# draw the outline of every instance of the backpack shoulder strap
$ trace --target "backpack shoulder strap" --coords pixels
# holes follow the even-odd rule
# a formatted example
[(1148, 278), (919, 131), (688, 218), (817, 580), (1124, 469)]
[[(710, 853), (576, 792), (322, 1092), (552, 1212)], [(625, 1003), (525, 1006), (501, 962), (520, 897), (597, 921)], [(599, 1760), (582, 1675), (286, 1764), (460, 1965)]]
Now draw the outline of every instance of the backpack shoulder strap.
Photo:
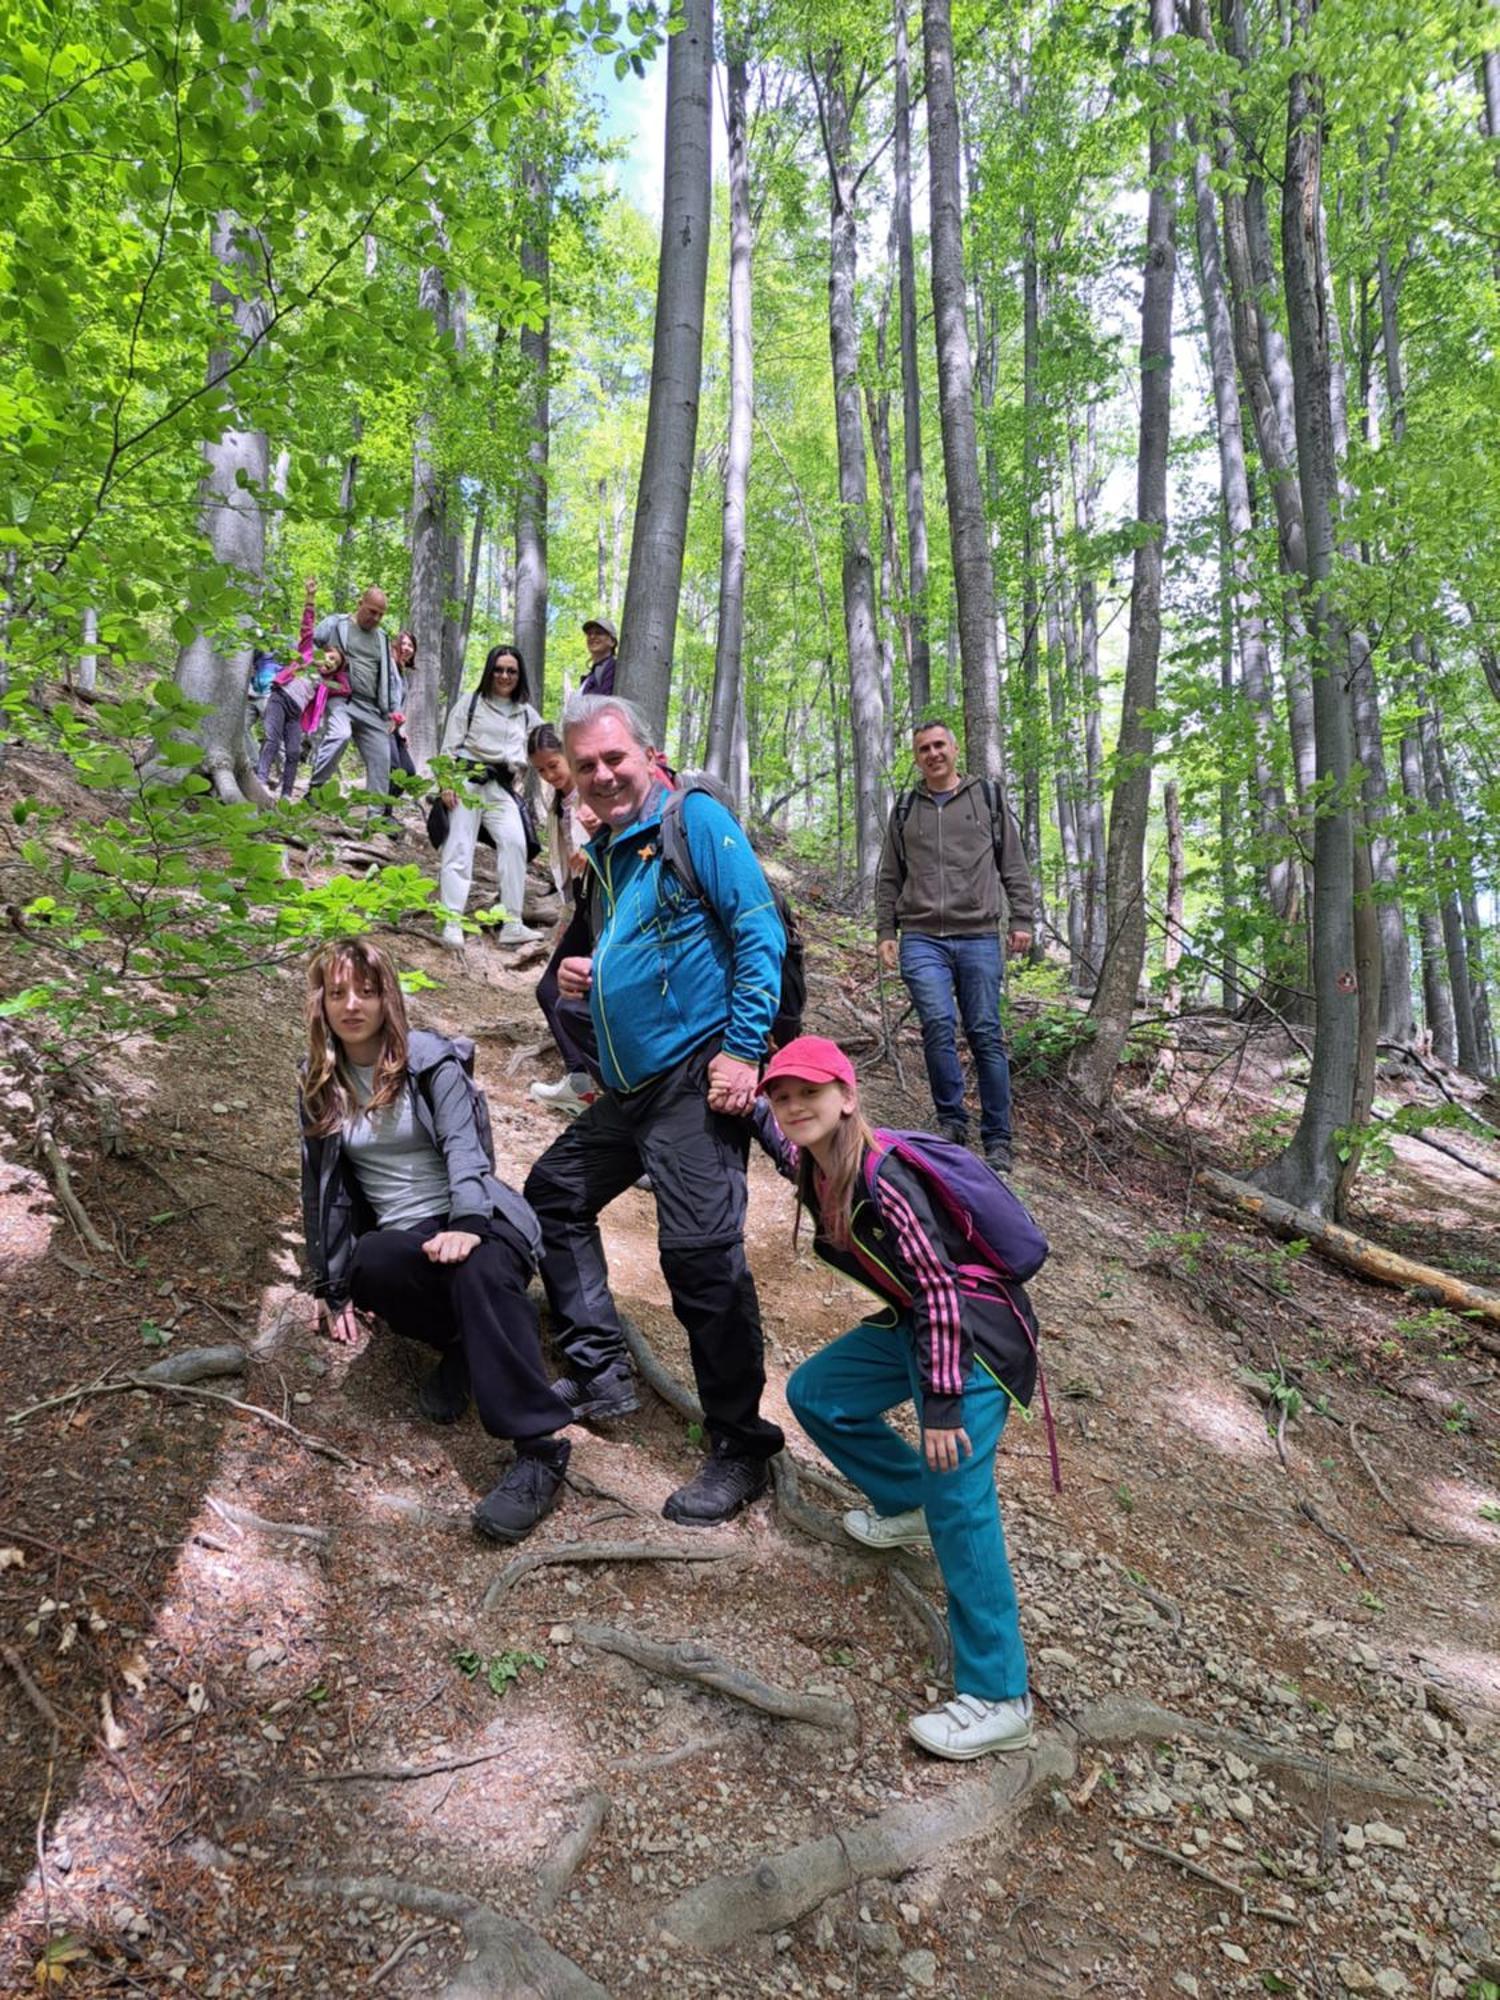
[(1004, 845), (1006, 808), (999, 783), (991, 778), (982, 778), (981, 783), (990, 818), (993, 853), (997, 871), (1000, 867)]
[(692, 858), (683, 817), (685, 800), (694, 793), (690, 787), (670, 791), (664, 803), (661, 820), (661, 856), (663, 863), (675, 873), (689, 894), (699, 901), (705, 900)]
[(905, 872), (905, 852), (904, 829), (916, 802), (916, 789), (908, 789), (899, 795), (893, 810), (891, 823), (894, 845), (899, 865)]

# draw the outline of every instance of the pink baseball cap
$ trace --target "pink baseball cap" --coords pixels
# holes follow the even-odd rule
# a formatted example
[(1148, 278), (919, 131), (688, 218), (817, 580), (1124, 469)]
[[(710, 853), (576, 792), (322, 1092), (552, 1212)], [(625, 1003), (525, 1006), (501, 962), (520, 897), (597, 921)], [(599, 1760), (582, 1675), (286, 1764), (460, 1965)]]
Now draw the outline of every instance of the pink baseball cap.
[(810, 1035), (796, 1038), (774, 1054), (763, 1075), (763, 1085), (785, 1076), (812, 1083), (838, 1082), (852, 1089), (857, 1086), (854, 1068), (848, 1057), (834, 1041), (820, 1036)]

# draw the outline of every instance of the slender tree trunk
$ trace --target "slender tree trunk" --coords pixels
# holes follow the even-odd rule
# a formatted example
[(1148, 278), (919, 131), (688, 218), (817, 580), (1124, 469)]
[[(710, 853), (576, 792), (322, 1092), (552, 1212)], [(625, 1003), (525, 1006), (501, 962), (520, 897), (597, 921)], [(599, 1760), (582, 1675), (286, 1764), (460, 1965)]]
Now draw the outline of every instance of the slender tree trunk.
[(1454, 1015), (1458, 1068), (1473, 1076), (1482, 1074), (1480, 1042), (1476, 1024), (1473, 985), (1462, 916), (1460, 889), (1466, 859), (1461, 825), (1447, 786), (1440, 721), (1431, 690), (1417, 726), (1422, 755), (1425, 795), (1433, 823), (1439, 913)]
[(1079, 991), (1093, 994), (1107, 946), (1107, 909), (1105, 891), (1107, 860), (1103, 789), (1103, 744), (1098, 642), (1097, 588), (1088, 547), (1093, 531), (1093, 509), (1096, 496), (1095, 413), (1092, 403), (1087, 410), (1081, 441), (1075, 432), (1072, 442), (1075, 522), (1082, 553), (1078, 581), (1079, 631), (1078, 683), (1075, 693), (1082, 724), (1084, 752), (1084, 789), (1080, 804), (1081, 849), (1086, 919), (1085, 982)]
[[(716, 653), (706, 764), (711, 773), (735, 789), (740, 778), (735, 751), (736, 731), (743, 742), (743, 646), (747, 500), (753, 429), (752, 266), (752, 235), (747, 126), (747, 64), (738, 49), (728, 59), (726, 108), (730, 226), (728, 308), (730, 374), (728, 447), (725, 467)], [(734, 789), (735, 802), (743, 814), (749, 802), (743, 790)]]
[(682, 0), (681, 26), (668, 43), (665, 165), (650, 395), (620, 642), (617, 690), (640, 706), (658, 743), (665, 737), (699, 410), (711, 204), (711, 92), (713, 53), (713, 0)]
[[(1136, 540), (1127, 656), (1109, 827), (1107, 863), (1108, 942), (1089, 1017), (1094, 1032), (1075, 1060), (1072, 1071), (1081, 1093), (1095, 1107), (1105, 1104), (1128, 1029), (1144, 962), (1146, 935), (1144, 852), (1151, 783), (1161, 619), (1161, 588), (1167, 520), (1167, 486), (1175, 262), (1173, 193), (1168, 183), (1176, 135), (1174, 117), (1161, 107), (1151, 130), (1147, 243), (1143, 288)], [(1172, 0), (1151, 0), (1152, 61), (1165, 77), (1166, 45), (1176, 29)]]
[(1181, 1011), (1182, 991), (1179, 970), (1183, 949), (1185, 910), (1185, 850), (1179, 793), (1175, 781), (1168, 781), (1164, 787), (1163, 799), (1167, 833), (1168, 866), (1162, 963), (1165, 980), (1164, 1010), (1168, 1016), (1175, 1016)]
[(548, 598), (550, 377), (551, 364), (550, 263), (551, 188), (540, 166), (529, 160), (521, 168), (527, 216), (521, 243), (521, 271), (539, 287), (543, 298), (540, 325), (522, 327), (519, 338), (521, 360), (530, 393), (530, 433), (516, 498), (515, 637), (526, 665), (535, 704), (544, 705)]
[(1056, 814), (1061, 854), (1071, 981), (1078, 987), (1085, 944), (1084, 910), (1076, 810), (1076, 777), (1072, 767), (1067, 694), (1069, 678), (1059, 603), (1060, 575), (1054, 550), (1049, 548), (1049, 581), (1046, 598), (1047, 644), (1047, 673), (1054, 762)]
[(1415, 726), (1404, 733), (1401, 746), (1401, 778), (1409, 824), (1408, 843), (1415, 846), (1419, 857), (1416, 874), (1422, 892), (1417, 910), (1424, 1017), (1433, 1053), (1447, 1065), (1457, 1067), (1458, 1051), (1453, 1000), (1447, 981), (1443, 925), (1437, 909), (1438, 873), (1432, 850), (1421, 739)]
[[(1283, 184), (1283, 256), (1294, 379), (1298, 474), (1306, 539), (1307, 571), (1305, 611), (1312, 656), (1319, 798), (1314, 837), (1313, 963), (1317, 1029), (1311, 1070), (1299, 1123), (1286, 1152), (1257, 1178), (1270, 1192), (1321, 1215), (1337, 1215), (1344, 1205), (1351, 1132), (1362, 1097), (1362, 1062), (1373, 1064), (1374, 1048), (1362, 1034), (1355, 913), (1355, 827), (1348, 796), (1353, 756), (1351, 704), (1343, 682), (1348, 640), (1330, 596), (1329, 583), (1336, 555), (1337, 464), (1332, 424), (1330, 358), (1320, 249), (1321, 107), (1319, 79), (1300, 69), (1289, 80), (1286, 168)], [(1312, 0), (1298, 0), (1299, 29), (1305, 38), (1312, 14)]]
[(963, 673), (966, 768), (997, 781), (1003, 774), (999, 733), (994, 581), (979, 470), (963, 253), (961, 155), (949, 0), (923, 0), (931, 222), (931, 271), (950, 545), (957, 601)]
[[(261, 794), (247, 755), (246, 702), (252, 615), (264, 584), (265, 520), (261, 499), (270, 471), (267, 433), (234, 426), (232, 384), (224, 393), (231, 417), (218, 438), (203, 445), (205, 472), (199, 488), (199, 524), (215, 562), (231, 573), (243, 597), (239, 642), (227, 646), (209, 632), (197, 633), (179, 653), (175, 681), (186, 696), (209, 707), (196, 732), (204, 753), (204, 770), (219, 797), (230, 802)], [(209, 386), (223, 382), (238, 350), (264, 334), (269, 315), (259, 287), (260, 247), (255, 232), (231, 211), (220, 211), (213, 227), (212, 250), (219, 273), (212, 282), (211, 299), (225, 334), (208, 359)]]
[(1020, 745), (1022, 803), (1021, 824), (1039, 915), (1042, 911), (1040, 774), (1042, 766), (1038, 661), (1040, 610), (1039, 571), (1035, 526), (1040, 500), (1038, 433), (1041, 303), (1033, 217), (1024, 212), (1022, 224), (1023, 355), (1023, 439), (1022, 612)]
[(93, 693), (97, 687), (99, 615), (96, 605), (87, 605), (83, 611), (81, 621), (81, 646), (75, 683), (81, 692)]
[(925, 507), (920, 374), (917, 341), (918, 302), (911, 211), (911, 140), (909, 65), (905, 0), (895, 0), (895, 123), (893, 153), (893, 222), (898, 254), (900, 351), (903, 400), (903, 460), (908, 552), (909, 621), (910, 641), (908, 667), (910, 718), (913, 729), (929, 714), (932, 698), (928, 595), (929, 556)]
[[(1219, 784), (1219, 853), (1221, 903), (1225, 938), (1221, 976), (1221, 1003), (1226, 1013), (1235, 1013), (1241, 1002), (1241, 981), (1237, 942), (1239, 905), (1237, 783), (1233, 765), (1224, 768)], [(1221, 494), (1219, 517), (1219, 652), (1221, 696), (1227, 712), (1235, 701), (1235, 590), (1229, 525)], [(1258, 797), (1251, 804), (1258, 809)]]
[(873, 566), (870, 551), (866, 451), (859, 376), (860, 350), (856, 315), (857, 247), (856, 176), (851, 162), (849, 110), (841, 52), (834, 51), (813, 75), (822, 114), (830, 178), (830, 251), (829, 314), (839, 477), (844, 615), (849, 662), (849, 704), (852, 729), (857, 881), (862, 895), (871, 889), (882, 843), (885, 802), (881, 751), (885, 732), (876, 631)]
[[(454, 570), (456, 537), (450, 517), (450, 487), (448, 473), (435, 457), (436, 415), (431, 406), (420, 413), (413, 429), (413, 497), (410, 529), (411, 567), (408, 621), (418, 643), (417, 659), (406, 689), (407, 734), (415, 763), (423, 769), (437, 751), (441, 722), (445, 623)], [(431, 320), (440, 364), (455, 333), (454, 301), (442, 264), (430, 264), (422, 268), (418, 287), (421, 307)], [(448, 248), (440, 217), (433, 217), (442, 249)]]

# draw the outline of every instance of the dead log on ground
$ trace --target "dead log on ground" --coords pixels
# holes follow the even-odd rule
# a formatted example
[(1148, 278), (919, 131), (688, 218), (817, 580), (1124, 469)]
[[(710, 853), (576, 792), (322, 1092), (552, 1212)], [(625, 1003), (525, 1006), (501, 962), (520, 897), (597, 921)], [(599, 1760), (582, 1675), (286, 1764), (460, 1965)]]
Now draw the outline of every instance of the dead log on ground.
[(238, 1345), (226, 1343), (216, 1346), (187, 1350), (167, 1356), (139, 1372), (146, 1381), (182, 1385), (244, 1372), (248, 1364), (245, 1348)]
[(667, 1644), (618, 1628), (583, 1623), (575, 1627), (575, 1636), (582, 1644), (623, 1657), (650, 1672), (703, 1686), (783, 1721), (799, 1722), (852, 1738), (858, 1731), (858, 1714), (852, 1703), (836, 1697), (788, 1690), (766, 1682), (749, 1670), (720, 1657), (693, 1640)]
[[(1429, 1292), (1454, 1313), (1474, 1316), (1500, 1327), (1500, 1294), (1473, 1286), (1443, 1270), (1407, 1258), (1348, 1229), (1270, 1195), (1248, 1183), (1213, 1169), (1202, 1169), (1197, 1184), (1217, 1200), (1262, 1222), (1274, 1233), (1288, 1240), (1305, 1239), (1314, 1249), (1342, 1267), (1375, 1282)], [(1475, 1342), (1491, 1352), (1500, 1352), (1500, 1341), (1474, 1331)]]

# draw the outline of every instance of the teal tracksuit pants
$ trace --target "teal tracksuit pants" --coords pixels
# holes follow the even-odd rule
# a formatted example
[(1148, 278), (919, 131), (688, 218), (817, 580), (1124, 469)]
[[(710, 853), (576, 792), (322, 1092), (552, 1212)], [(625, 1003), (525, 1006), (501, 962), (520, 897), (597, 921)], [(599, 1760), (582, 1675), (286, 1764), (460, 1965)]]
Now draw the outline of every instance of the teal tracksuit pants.
[(982, 1366), (973, 1362), (964, 1386), (963, 1423), (974, 1449), (953, 1471), (936, 1471), (884, 1418), (904, 1401), (920, 1405), (921, 1387), (910, 1320), (892, 1310), (891, 1319), (863, 1322), (802, 1363), (787, 1383), (788, 1402), (806, 1433), (883, 1517), (922, 1507), (948, 1595), (957, 1692), (989, 1700), (1019, 1698), (1027, 1692), (1028, 1675), (1014, 1583), (1007, 1555), (995, 1483), (995, 1456), (1012, 1398)]

